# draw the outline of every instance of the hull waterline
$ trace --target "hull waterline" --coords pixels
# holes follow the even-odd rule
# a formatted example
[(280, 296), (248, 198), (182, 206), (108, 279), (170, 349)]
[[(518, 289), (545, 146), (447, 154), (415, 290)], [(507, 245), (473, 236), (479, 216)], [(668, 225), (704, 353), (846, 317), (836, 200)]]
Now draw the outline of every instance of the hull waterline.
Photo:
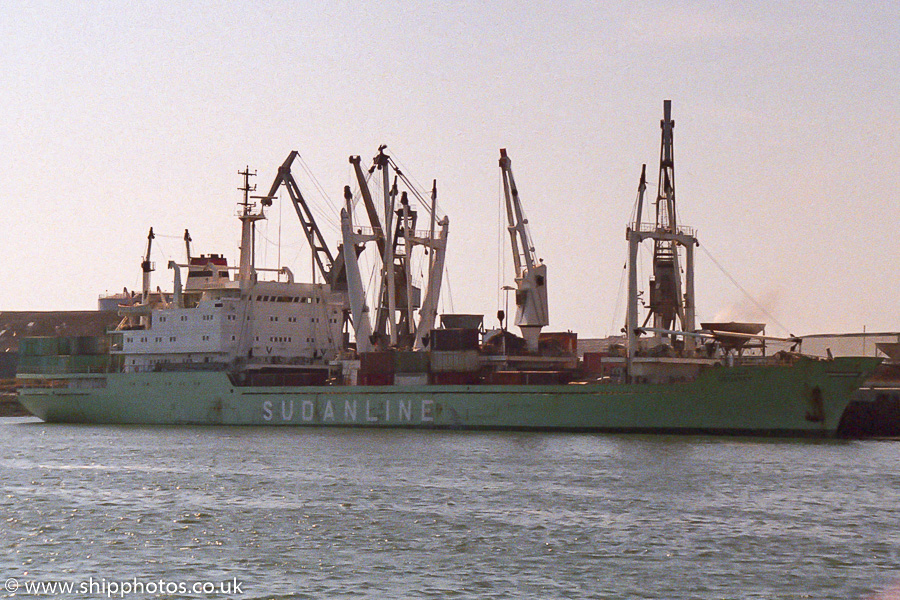
[(235, 387), (224, 372), (171, 372), (114, 374), (68, 379), (65, 387), (27, 387), (20, 389), (19, 402), (46, 422), (116, 424), (262, 425), (388, 427), (443, 429), (492, 429), (674, 433), (833, 437), (853, 393), (878, 363), (878, 359), (842, 358), (829, 361), (803, 359), (790, 366), (719, 367), (706, 370), (692, 382), (659, 384), (361, 386)]

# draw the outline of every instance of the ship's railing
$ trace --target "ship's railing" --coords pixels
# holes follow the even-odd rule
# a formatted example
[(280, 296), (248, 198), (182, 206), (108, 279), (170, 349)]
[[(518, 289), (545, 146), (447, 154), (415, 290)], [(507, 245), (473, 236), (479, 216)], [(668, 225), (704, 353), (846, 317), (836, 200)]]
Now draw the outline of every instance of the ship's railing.
[[(363, 235), (374, 235), (376, 230), (368, 226), (354, 226), (353, 228), (356, 233)], [(411, 230), (411, 237), (426, 239), (431, 236), (431, 232), (427, 230)], [(436, 237), (439, 232), (436, 228), (435, 235)]]
[(674, 229), (674, 230), (670, 227), (660, 227), (655, 223), (644, 222), (640, 224), (636, 229), (633, 223), (628, 223), (627, 228), (638, 233), (665, 233), (688, 236), (692, 237), (696, 237), (696, 230), (692, 227), (681, 226)]
[(771, 356), (755, 356), (735, 357), (733, 360), (733, 366), (776, 366), (788, 364), (786, 360), (777, 356), (773, 355)]
[(17, 379), (17, 387), (21, 389), (53, 389), (68, 388), (68, 382), (64, 379)]
[(18, 375), (58, 375), (83, 374), (103, 374), (111, 372), (109, 365), (94, 365), (90, 366), (74, 365), (45, 365), (40, 366), (24, 365), (19, 365), (17, 372)]

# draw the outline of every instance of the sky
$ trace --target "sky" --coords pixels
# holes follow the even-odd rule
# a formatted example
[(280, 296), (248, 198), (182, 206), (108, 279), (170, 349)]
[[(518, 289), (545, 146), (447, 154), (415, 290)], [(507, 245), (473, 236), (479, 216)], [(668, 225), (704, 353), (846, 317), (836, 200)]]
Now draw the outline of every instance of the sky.
[[(297, 150), (314, 178), (295, 166), (295, 176), (323, 221), (323, 231), (334, 247), (343, 185), (353, 184), (348, 155), (370, 162), (381, 143), (426, 190), (436, 178), (441, 210), (449, 216), (448, 279), (441, 312), (483, 313), (492, 326), (511, 272), (498, 277), (498, 255), (510, 266), (508, 239), (498, 225), (500, 195), (499, 148), (507, 148), (537, 252), (548, 266), (550, 328), (593, 338), (618, 333), (624, 322), (625, 227), (632, 212), (641, 165), (647, 163), (651, 197), (655, 196), (663, 99), (673, 103), (678, 221), (697, 230), (696, 283), (699, 320), (766, 321), (769, 335), (900, 330), (900, 280), (897, 276), (900, 170), (900, 4), (882, 2), (478, 2), (102, 2), (11, 2), (5, 4), (0, 26), (3, 84), (0, 88), (0, 190), (3, 212), (0, 234), (0, 311), (94, 309), (100, 293), (140, 288), (140, 263), (150, 226), (155, 230), (153, 285), (171, 289), (168, 259), (183, 260), (182, 233), (189, 228), (195, 252), (220, 252), (237, 263), (240, 169), (257, 169), (259, 191), (267, 190), (289, 151)], [(287, 264), (301, 278), (309, 278), (309, 254), (285, 194), (271, 209), (259, 252), (266, 265)]]

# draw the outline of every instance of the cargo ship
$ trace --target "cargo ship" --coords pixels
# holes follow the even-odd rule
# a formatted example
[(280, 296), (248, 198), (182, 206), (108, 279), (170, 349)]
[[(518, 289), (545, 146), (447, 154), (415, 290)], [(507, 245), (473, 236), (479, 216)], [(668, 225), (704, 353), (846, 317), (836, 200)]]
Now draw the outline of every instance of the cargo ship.
[[(677, 223), (674, 187), (673, 126), (670, 101), (665, 101), (655, 222), (642, 222), (647, 166), (641, 172), (634, 218), (625, 230), (629, 248), (628, 301), (623, 345), (579, 356), (576, 333), (543, 331), (549, 325), (547, 265), (538, 259), (506, 150), (500, 150), (500, 164), (515, 283), (504, 288), (515, 296), (517, 335), (509, 330), (506, 310), (498, 311), (499, 328), (485, 329), (483, 315), (438, 314), (450, 219), (439, 214), (436, 182), (430, 194), (419, 192), (381, 146), (367, 172), (358, 156), (350, 157), (359, 190), (344, 187), (340, 244), (333, 253), (290, 171), (296, 151), (282, 164), (268, 194), (254, 197), (250, 169), (242, 171), (240, 259), (235, 267), (221, 254), (192, 255), (190, 235), (185, 231), (185, 263), (168, 262), (173, 274), (172, 293), (150, 291), (152, 228), (141, 264), (144, 285), (140, 296), (123, 294), (119, 325), (103, 337), (29, 338), (19, 342), (19, 401), (46, 422), (118, 424), (275, 425), (680, 433), (833, 437), (852, 394), (875, 369), (880, 359), (847, 357), (824, 360), (789, 352), (766, 355), (761, 323), (695, 323), (693, 249), (698, 243), (693, 231)], [(313, 282), (296, 282), (289, 268), (258, 269), (255, 258), (256, 227), (283, 187), (290, 198), (312, 251)], [(635, 258), (644, 241), (653, 243), (653, 270), (643, 319)], [(372, 276), (363, 278), (363, 257), (376, 265)], [(355, 209), (361, 205), (368, 225), (354, 224)], [(420, 213), (428, 219), (425, 228), (417, 229)]]

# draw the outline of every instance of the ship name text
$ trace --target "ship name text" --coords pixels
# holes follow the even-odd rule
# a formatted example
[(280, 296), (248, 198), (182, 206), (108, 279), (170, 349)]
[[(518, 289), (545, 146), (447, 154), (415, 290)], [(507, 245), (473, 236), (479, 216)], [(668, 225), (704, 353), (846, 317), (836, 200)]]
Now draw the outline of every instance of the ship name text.
[(378, 423), (393, 424), (434, 422), (435, 408), (433, 399), (350, 399), (334, 401), (330, 399), (309, 399), (297, 400), (288, 398), (279, 400), (267, 400), (262, 403), (262, 417), (265, 422), (285, 422), (374, 424)]

